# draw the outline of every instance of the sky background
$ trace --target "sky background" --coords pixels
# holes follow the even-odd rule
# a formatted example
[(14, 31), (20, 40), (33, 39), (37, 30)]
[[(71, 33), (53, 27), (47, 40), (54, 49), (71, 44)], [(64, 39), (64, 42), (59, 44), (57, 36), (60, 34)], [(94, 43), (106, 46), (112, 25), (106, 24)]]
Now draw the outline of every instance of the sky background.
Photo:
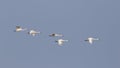
[[(0, 39), (0, 68), (120, 68), (120, 29), (120, 1), (118, 0), (0, 0), (0, 32), (1, 30)], [(27, 30), (34, 29), (41, 31), (41, 34), (37, 35), (38, 36), (33, 37), (27, 34), (28, 31), (15, 33), (14, 31), (16, 26), (18, 26), (18, 25), (29, 29)], [(63, 39), (69, 40), (69, 42), (64, 43), (64, 46), (58, 46), (54, 41), (60, 38), (56, 37), (58, 38), (52, 38), (47, 35), (51, 34), (52, 33), (60, 33), (64, 35)], [(91, 45), (87, 42), (83, 41), (89, 37), (95, 37), (100, 38), (100, 40), (95, 42)]]

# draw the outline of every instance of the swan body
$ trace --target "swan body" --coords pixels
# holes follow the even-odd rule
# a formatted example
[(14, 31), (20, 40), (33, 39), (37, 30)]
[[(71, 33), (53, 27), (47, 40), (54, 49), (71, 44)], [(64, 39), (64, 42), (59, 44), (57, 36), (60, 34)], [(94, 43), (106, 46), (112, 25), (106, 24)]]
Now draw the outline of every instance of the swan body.
[(41, 33), (39, 31), (31, 30), (27, 33), (33, 36), (36, 36), (34, 35)]
[(96, 38), (89, 37), (89, 38), (84, 41), (88, 41), (91, 45), (93, 42), (93, 41), (98, 40), (100, 39)]
[(22, 28), (21, 26), (16, 26), (15, 32), (19, 32), (27, 30), (26, 28)]
[(57, 42), (59, 46), (62, 46), (64, 42), (68, 42), (68, 40), (59, 39), (55, 42)]
[(62, 34), (58, 34), (54, 33), (49, 35), (51, 37), (63, 37), (63, 35)]

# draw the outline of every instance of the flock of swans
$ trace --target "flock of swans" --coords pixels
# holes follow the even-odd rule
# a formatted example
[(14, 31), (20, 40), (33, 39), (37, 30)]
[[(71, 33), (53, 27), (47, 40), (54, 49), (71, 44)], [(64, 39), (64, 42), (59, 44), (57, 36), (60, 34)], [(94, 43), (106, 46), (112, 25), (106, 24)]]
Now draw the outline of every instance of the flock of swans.
[[(36, 34), (40, 34), (42, 32), (34, 30), (32, 29), (33, 30), (29, 30), (28, 34), (34, 36), (36, 36)], [(17, 32), (26, 31), (27, 29), (28, 28), (23, 28), (20, 26), (16, 26), (15, 32)], [(94, 42), (92, 41), (99, 40), (98, 38), (88, 37), (90, 38), (88, 38), (85, 40), (83, 41), (86, 41), (90, 43), (91, 44)], [(68, 40), (60, 39), (59, 39), (54, 42), (57, 42), (59, 46), (62, 46), (64, 42), (68, 42)], [(49, 35), (51, 37), (63, 37), (63, 35), (61, 34), (54, 33)]]

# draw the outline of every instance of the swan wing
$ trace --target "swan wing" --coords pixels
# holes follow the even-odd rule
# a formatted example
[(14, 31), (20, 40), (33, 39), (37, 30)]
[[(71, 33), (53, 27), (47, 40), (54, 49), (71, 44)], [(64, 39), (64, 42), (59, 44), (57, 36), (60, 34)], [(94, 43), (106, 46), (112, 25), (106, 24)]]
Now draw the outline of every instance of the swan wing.
[(93, 40), (91, 39), (89, 39), (89, 43), (92, 44), (93, 42)]

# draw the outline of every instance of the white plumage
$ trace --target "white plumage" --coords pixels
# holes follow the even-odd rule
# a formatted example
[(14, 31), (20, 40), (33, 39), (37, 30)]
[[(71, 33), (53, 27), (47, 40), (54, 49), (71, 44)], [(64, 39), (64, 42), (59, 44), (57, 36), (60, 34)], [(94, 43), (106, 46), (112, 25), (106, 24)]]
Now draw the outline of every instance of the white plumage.
[(36, 36), (34, 35), (41, 33), (39, 31), (31, 30), (27, 33), (33, 36)]
[(63, 35), (61, 34), (54, 33), (49, 35), (51, 37), (63, 37)]
[(84, 41), (88, 41), (91, 45), (93, 42), (93, 41), (98, 40), (100, 39), (96, 38), (89, 37), (87, 40)]
[(64, 42), (68, 42), (68, 40), (59, 39), (56, 41), (58, 44), (58, 45), (62, 46)]
[(19, 26), (16, 26), (15, 32), (19, 32), (27, 30), (26, 28), (23, 28)]

